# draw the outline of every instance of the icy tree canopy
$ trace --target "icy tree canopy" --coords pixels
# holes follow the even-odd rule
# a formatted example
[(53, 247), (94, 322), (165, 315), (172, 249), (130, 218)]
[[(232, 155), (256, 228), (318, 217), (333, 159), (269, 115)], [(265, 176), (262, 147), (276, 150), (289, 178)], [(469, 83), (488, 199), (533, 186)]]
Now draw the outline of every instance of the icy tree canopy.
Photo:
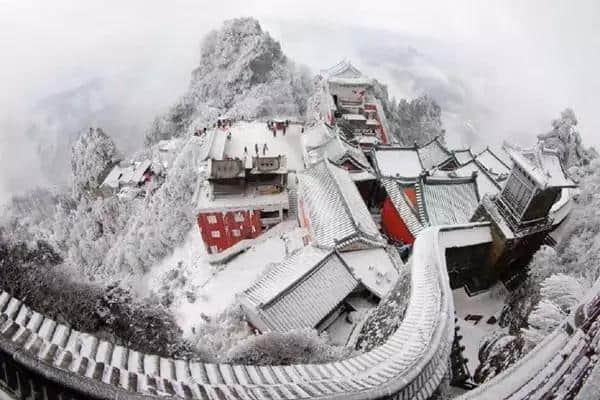
[(116, 147), (111, 138), (101, 128), (90, 128), (89, 131), (82, 133), (72, 147), (72, 154), (71, 161), (73, 181), (73, 191), (75, 198), (80, 197), (81, 193), (86, 190), (92, 190), (98, 188), (111, 167), (116, 162), (118, 155)]

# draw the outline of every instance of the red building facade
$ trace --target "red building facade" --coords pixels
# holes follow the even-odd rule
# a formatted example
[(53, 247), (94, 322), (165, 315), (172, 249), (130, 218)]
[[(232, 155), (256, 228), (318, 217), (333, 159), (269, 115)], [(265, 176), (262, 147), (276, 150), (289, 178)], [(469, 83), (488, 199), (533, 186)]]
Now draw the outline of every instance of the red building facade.
[(251, 239), (259, 236), (262, 232), (262, 226), (260, 218), (260, 211), (256, 210), (237, 210), (233, 211), (211, 211), (198, 213), (197, 221), (203, 241), (209, 254), (218, 253), (230, 247), (244, 239)]
[[(408, 244), (413, 244), (415, 239), (415, 238), (400, 214), (399, 214), (390, 197), (386, 195), (382, 208), (382, 225), (389, 238)], [(405, 187), (403, 190), (405, 195), (413, 207), (416, 207), (416, 192), (414, 187)]]

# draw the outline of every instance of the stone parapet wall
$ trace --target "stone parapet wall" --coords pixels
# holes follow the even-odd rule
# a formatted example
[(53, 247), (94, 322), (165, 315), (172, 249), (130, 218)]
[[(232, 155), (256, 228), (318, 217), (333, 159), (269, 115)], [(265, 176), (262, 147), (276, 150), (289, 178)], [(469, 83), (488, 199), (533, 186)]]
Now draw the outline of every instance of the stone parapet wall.
[[(446, 270), (445, 251), (439, 239), (445, 228), (429, 228), (420, 234), (414, 245), (410, 301), (402, 324), (383, 345), (363, 354), (344, 360), (323, 364), (272, 366), (213, 364), (171, 359), (140, 353), (74, 330), (30, 309), (23, 303), (4, 292), (0, 292), (0, 354), (3, 370), (0, 374), (0, 383), (18, 396), (25, 398), (29, 388), (39, 389), (46, 398), (142, 399), (158, 396), (170, 396), (189, 399), (302, 399), (309, 398), (332, 399), (425, 399), (432, 395), (448, 371), (448, 362), (454, 331), (454, 307)], [(480, 223), (450, 229), (472, 229)]]

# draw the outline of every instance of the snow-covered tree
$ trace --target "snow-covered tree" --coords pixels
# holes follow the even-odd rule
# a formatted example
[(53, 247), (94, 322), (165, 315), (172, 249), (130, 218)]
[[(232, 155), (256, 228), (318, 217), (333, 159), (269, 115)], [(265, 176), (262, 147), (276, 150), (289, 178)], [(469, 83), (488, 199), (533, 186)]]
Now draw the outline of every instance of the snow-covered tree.
[(578, 280), (566, 274), (555, 274), (544, 280), (541, 285), (541, 295), (543, 299), (550, 301), (566, 313), (570, 313), (580, 302), (584, 293), (587, 288), (584, 288)]
[(109, 276), (116, 273), (139, 274), (144, 272), (165, 256), (176, 246), (183, 242), (194, 221), (192, 198), (198, 179), (197, 160), (204, 138), (192, 136), (186, 140), (185, 144), (175, 160), (173, 166), (168, 170), (165, 182), (142, 202), (137, 202), (119, 238), (107, 252), (100, 273)]
[(269, 332), (261, 335), (251, 336), (244, 340), (226, 353), (225, 362), (235, 364), (270, 365), (279, 365), (321, 363), (330, 362), (349, 357), (352, 353), (351, 349), (344, 347), (329, 345), (326, 337), (319, 335), (315, 329), (304, 329), (285, 333)]
[(522, 329), (524, 336), (531, 345), (534, 345), (538, 343), (548, 334), (558, 327), (567, 315), (555, 304), (551, 301), (544, 299), (539, 302), (530, 315), (528, 319), (529, 328)]
[(484, 338), (480, 347), (478, 355), (480, 363), (474, 372), (474, 381), (478, 383), (483, 383), (491, 379), (515, 363), (522, 356), (524, 347), (524, 338), (497, 332)]
[(437, 104), (433, 98), (425, 95), (409, 101), (402, 99), (387, 112), (388, 120), (393, 130), (398, 131), (397, 136), (402, 144), (409, 145), (416, 143), (420, 145), (425, 143), (437, 136), (444, 138), (444, 132), (442, 128), (441, 113), (441, 107)]
[(75, 142), (72, 148), (71, 167), (72, 165), (73, 193), (76, 200), (85, 192), (92, 190), (97, 189), (114, 164), (117, 159), (118, 155), (116, 147), (111, 138), (101, 128), (91, 129), (84, 131)]

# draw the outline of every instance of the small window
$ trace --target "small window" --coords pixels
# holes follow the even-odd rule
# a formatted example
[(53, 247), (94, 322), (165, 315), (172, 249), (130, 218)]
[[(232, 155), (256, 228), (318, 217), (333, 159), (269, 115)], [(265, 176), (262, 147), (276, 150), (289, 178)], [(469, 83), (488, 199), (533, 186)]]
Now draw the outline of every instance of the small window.
[(212, 224), (216, 224), (217, 223), (217, 219), (215, 215), (208, 215), (207, 218), (208, 223)]
[(234, 214), (234, 218), (235, 222), (243, 222), (244, 220), (244, 215), (241, 213), (239, 212)]
[(241, 234), (239, 229), (233, 229), (232, 232), (233, 236), (236, 237), (240, 237)]
[(214, 230), (211, 232), (211, 236), (214, 238), (219, 238), (221, 237), (220, 232), (219, 230)]

